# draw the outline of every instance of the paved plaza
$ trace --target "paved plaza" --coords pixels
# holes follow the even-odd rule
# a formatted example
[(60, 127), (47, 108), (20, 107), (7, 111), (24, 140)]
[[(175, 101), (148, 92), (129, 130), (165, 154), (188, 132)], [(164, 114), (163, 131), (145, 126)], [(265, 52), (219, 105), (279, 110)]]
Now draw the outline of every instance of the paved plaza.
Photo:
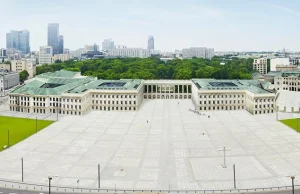
[[(102, 111), (93, 111), (84, 116), (66, 116), (37, 134), (10, 148), (0, 153), (0, 178), (6, 179), (21, 180), (21, 158), (24, 157), (24, 182), (47, 184), (47, 176), (54, 176), (53, 184), (96, 188), (98, 184), (97, 179), (98, 175), (97, 168), (99, 163), (101, 170), (101, 188), (108, 188), (175, 189), (233, 189), (233, 164), (236, 165), (237, 188), (246, 188), (291, 185), (291, 180), (284, 176), (292, 174), (300, 175), (300, 135), (276, 120), (276, 114), (252, 115), (245, 110), (233, 111), (214, 111), (203, 113), (199, 115), (188, 109), (195, 109), (191, 100), (168, 100), (144, 100), (139, 111), (134, 112)], [(226, 160), (227, 168), (223, 168), (223, 152), (218, 150), (224, 147), (232, 149), (226, 152)]]

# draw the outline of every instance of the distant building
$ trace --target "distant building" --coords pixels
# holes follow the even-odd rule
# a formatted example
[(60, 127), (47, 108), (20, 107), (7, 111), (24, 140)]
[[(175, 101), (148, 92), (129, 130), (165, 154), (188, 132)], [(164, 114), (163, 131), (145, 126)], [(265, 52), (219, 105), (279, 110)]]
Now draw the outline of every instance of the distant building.
[(293, 64), (290, 64), (290, 62), (289, 58), (273, 58), (275, 59), (271, 59), (270, 64), (270, 71), (281, 71), (278, 69), (284, 69), (285, 66), (289, 66)]
[(15, 86), (19, 85), (20, 81), (19, 83), (19, 73), (15, 72), (8, 71), (3, 69), (0, 69), (0, 92), (2, 92)]
[(80, 48), (74, 51), (70, 51), (70, 55), (71, 54), (73, 58), (80, 58), (82, 54), (86, 52), (86, 49), (84, 48)]
[(92, 51), (99, 51), (99, 45), (95, 44), (91, 45), (85, 45), (85, 52)]
[(115, 49), (114, 41), (111, 40), (113, 39), (105, 39), (102, 43), (102, 50), (110, 50)]
[(52, 55), (53, 57), (53, 50), (51, 46), (42, 46), (40, 47), (39, 56), (39, 65), (46, 64), (52, 64), (53, 62)]
[(59, 54), (63, 54), (64, 52), (64, 37), (65, 36), (61, 35), (59, 37)]
[(72, 55), (68, 54), (55, 54), (53, 57), (53, 62), (54, 62), (58, 60), (62, 61), (63, 62), (69, 60), (73, 58)]
[(214, 49), (210, 48), (202, 47), (190, 47), (192, 48), (187, 48), (182, 50), (182, 57), (185, 58), (191, 58), (196, 57), (200, 58), (211, 59), (214, 55)]
[(6, 49), (2, 48), (1, 50), (0, 48), (0, 57), (6, 57)]
[(59, 36), (59, 24), (55, 23), (49, 23), (48, 26), (48, 46), (51, 46), (53, 50), (53, 54), (59, 54), (59, 39), (60, 41)]
[(151, 56), (151, 54), (150, 50), (141, 48), (121, 48), (123, 49), (118, 49), (108, 50), (107, 55), (113, 57), (123, 57), (142, 58), (146, 58)]
[(21, 60), (14, 60), (10, 61), (11, 63), (11, 69), (10, 69), (11, 71), (20, 73), (21, 72), (24, 70), (26, 70), (28, 72), (29, 76), (29, 78), (31, 78), (35, 76), (36, 74), (36, 64), (31, 60), (23, 59)]
[(154, 50), (154, 37), (153, 36), (149, 36), (148, 39), (148, 44), (147, 49), (150, 50)]
[(10, 32), (6, 34), (6, 48), (9, 49), (15, 49), (20, 51), (24, 54), (26, 54), (30, 52), (30, 42), (29, 44), (30, 38), (29, 40), (30, 35), (29, 31), (25, 30), (21, 30), (23, 31), (10, 31)]
[(263, 75), (267, 74), (267, 59), (265, 58), (262, 58), (258, 59), (254, 59), (253, 64), (253, 69), (258, 71), (259, 73)]
[(84, 59), (91, 59), (100, 58), (104, 58), (104, 53), (99, 51), (88, 51), (86, 52), (81, 54), (81, 58)]
[(300, 71), (285, 71), (287, 72), (282, 72), (277, 74), (274, 78), (274, 83), (276, 91), (277, 90), (296, 91), (300, 91)]
[(63, 54), (70, 54), (71, 53), (70, 49), (65, 48)]

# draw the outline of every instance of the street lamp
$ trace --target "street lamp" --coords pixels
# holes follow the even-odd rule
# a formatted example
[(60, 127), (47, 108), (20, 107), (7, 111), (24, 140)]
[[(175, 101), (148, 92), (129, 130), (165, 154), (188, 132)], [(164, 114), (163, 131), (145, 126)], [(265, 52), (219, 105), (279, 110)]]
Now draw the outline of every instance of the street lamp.
[(295, 174), (291, 175), (293, 176), (287, 175), (286, 176), (286, 177), (290, 177), (292, 181), (292, 194), (294, 194), (294, 180), (297, 180), (295, 178)]
[(52, 177), (48, 176), (49, 184), (49, 194), (51, 194), (51, 183)]
[(10, 130), (8, 128), (8, 134), (7, 132), (8, 136), (8, 148), (10, 145)]
[(51, 181), (53, 177), (59, 177), (57, 176), (48, 176), (49, 186), (49, 194), (51, 194)]

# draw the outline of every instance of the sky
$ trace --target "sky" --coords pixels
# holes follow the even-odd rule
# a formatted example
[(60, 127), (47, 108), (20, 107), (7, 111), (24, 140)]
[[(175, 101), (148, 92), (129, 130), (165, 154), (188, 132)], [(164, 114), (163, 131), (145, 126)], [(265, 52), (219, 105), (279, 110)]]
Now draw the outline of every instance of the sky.
[(104, 39), (112, 38), (116, 45), (125, 45), (129, 47), (147, 47), (147, 41), (149, 34), (155, 37), (155, 49), (163, 51), (172, 51), (190, 47), (206, 47), (213, 48), (217, 51), (277, 51), (285, 48), (290, 51), (300, 51), (300, 27), (299, 23), (300, 15), (300, 0), (295, 0), (84, 0), (0, 0), (0, 16), (2, 20), (0, 30), (0, 48), (6, 48), (6, 33), (12, 30), (21, 30), (25, 29), (30, 31), (30, 44), (31, 50), (38, 50), (40, 46), (47, 45), (47, 23), (60, 23), (60, 34), (64, 36), (65, 47), (73, 50), (84, 47), (84, 45), (96, 43), (100, 45)]

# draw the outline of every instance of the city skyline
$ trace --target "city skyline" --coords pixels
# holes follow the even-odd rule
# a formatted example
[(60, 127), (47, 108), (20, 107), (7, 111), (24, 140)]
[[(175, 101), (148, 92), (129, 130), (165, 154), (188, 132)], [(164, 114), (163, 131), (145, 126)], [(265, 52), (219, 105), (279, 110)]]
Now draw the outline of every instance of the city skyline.
[[(150, 34), (155, 37), (155, 48), (162, 51), (173, 51), (177, 49), (192, 47), (211, 47), (218, 51), (276, 51), (285, 47), (292, 51), (300, 50), (297, 38), (298, 27), (292, 24), (300, 16), (300, 12), (296, 11), (300, 8), (300, 3), (294, 0), (285, 1), (284, 4), (277, 0), (272, 1), (246, 0), (242, 1), (232, 0), (225, 1), (215, 0), (211, 1), (203, 0), (199, 1), (189, 0), (185, 1), (177, 0), (171, 5), (169, 1), (159, 2), (155, 0), (147, 3), (134, 0), (125, 2), (119, 0), (111, 1), (93, 1), (88, 4), (77, 1), (51, 1), (45, 6), (37, 0), (31, 0), (27, 3), (16, 0), (12, 1), (4, 0), (1, 16), (9, 16), (6, 24), (0, 30), (0, 47), (5, 49), (5, 34), (10, 30), (25, 29), (29, 31), (31, 35), (30, 44), (31, 50), (38, 50), (40, 46), (47, 45), (47, 23), (58, 23), (60, 27), (60, 33), (64, 35), (65, 47), (73, 50), (84, 47), (84, 45), (96, 43), (100, 45), (104, 39), (112, 38), (117, 45), (126, 45), (130, 47), (140, 47), (147, 48), (147, 38)], [(12, 16), (10, 8), (15, 8)]]

